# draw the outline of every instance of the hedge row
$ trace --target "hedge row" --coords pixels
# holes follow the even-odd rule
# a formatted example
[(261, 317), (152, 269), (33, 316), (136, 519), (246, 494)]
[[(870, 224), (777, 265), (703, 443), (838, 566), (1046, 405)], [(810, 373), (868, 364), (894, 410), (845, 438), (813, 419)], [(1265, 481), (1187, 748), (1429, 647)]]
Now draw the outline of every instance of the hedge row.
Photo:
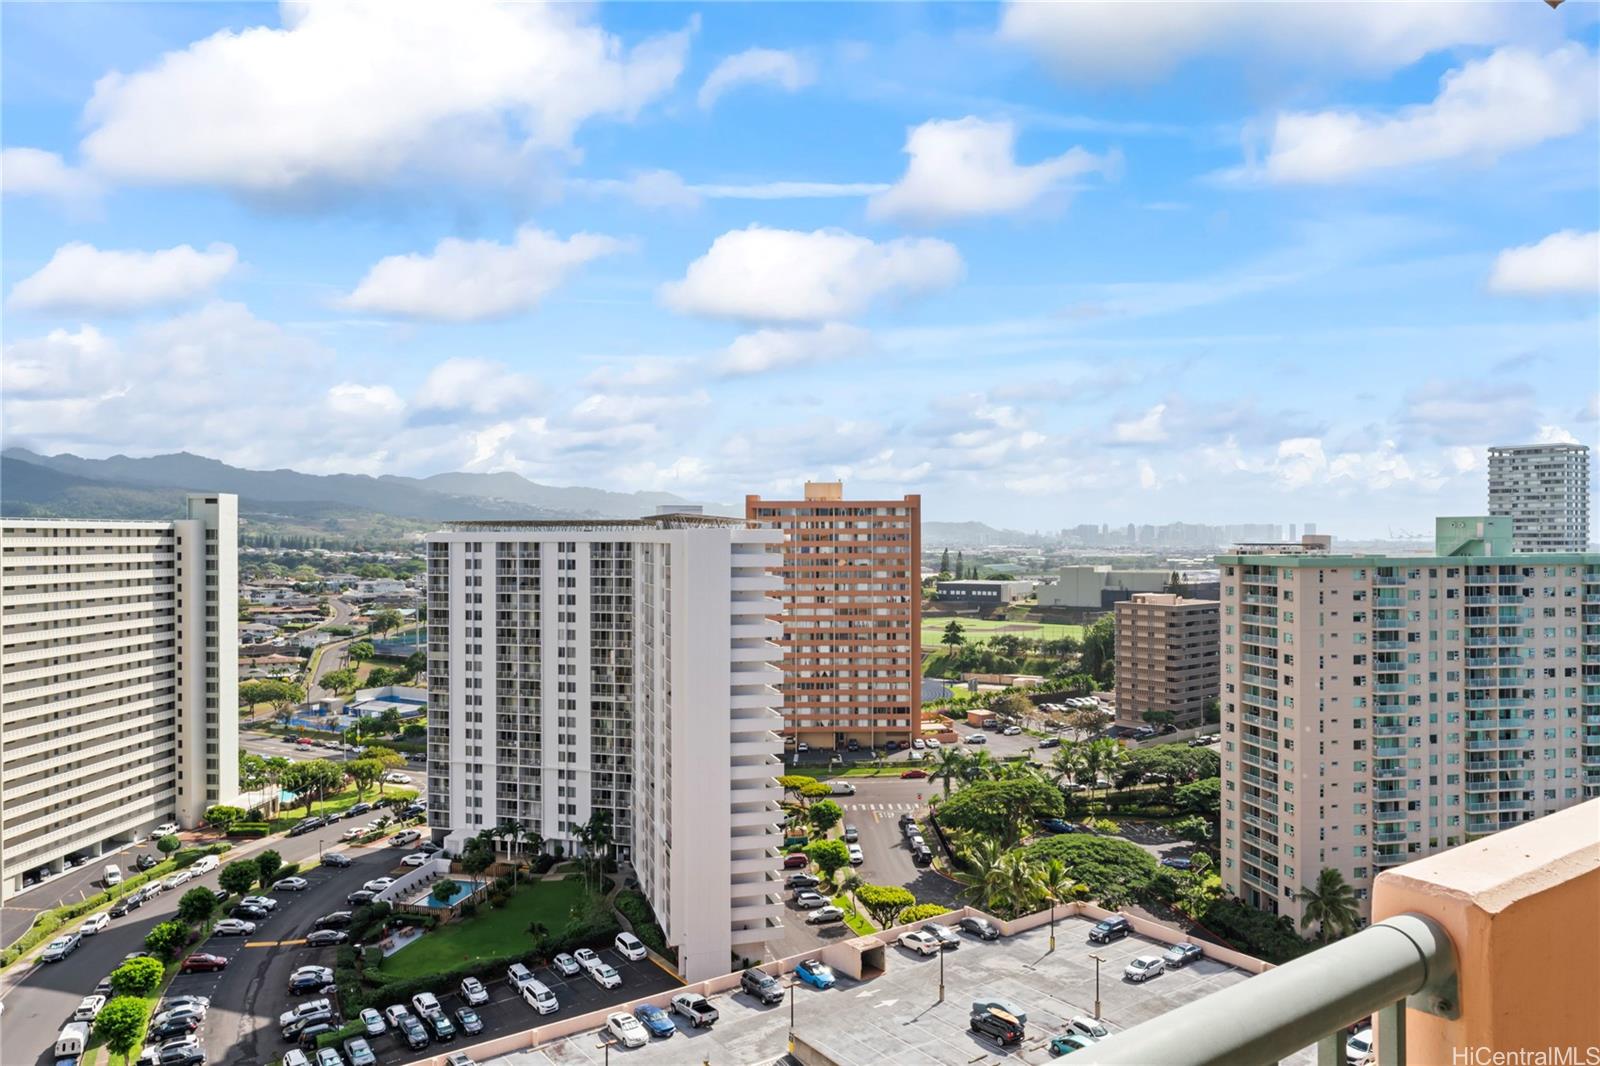
[(0, 969), (7, 967), (33, 948), (46, 941), (65, 924), (108, 905), (144, 885), (190, 865), (204, 855), (223, 853), (231, 848), (230, 844), (220, 843), (201, 849), (184, 849), (149, 870), (129, 876), (120, 884), (77, 902), (40, 912), (30, 929), (12, 945), (0, 951)]
[(625, 891), (618, 894), (614, 906), (629, 921), (635, 935), (649, 948), (664, 956), (676, 956), (666, 943), (664, 932), (656, 920), (653, 910), (644, 896), (636, 891)]

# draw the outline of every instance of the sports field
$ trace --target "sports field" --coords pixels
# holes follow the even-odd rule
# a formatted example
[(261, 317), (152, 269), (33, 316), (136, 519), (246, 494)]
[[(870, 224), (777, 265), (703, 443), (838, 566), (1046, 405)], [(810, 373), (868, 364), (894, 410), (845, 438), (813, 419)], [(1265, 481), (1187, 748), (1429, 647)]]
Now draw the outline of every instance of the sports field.
[(1082, 640), (1084, 633), (1083, 625), (1069, 624), (1037, 623), (1022, 621), (976, 619), (924, 618), (922, 630), (922, 642), (925, 648), (937, 644), (943, 636), (945, 627), (951, 620), (960, 621), (964, 636), (969, 643), (1004, 633), (1009, 633), (1034, 639), (1052, 640), (1067, 637)]

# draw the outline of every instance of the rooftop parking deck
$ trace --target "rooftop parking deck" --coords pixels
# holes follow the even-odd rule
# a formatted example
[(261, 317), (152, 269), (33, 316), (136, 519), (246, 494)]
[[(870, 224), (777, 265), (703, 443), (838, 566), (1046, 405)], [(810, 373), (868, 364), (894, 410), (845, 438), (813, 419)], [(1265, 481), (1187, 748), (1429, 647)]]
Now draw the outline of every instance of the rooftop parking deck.
[[(840, 975), (836, 987), (821, 991), (803, 983), (792, 986), (794, 1031), (803, 1042), (837, 1063), (972, 1066), (981, 1063), (1045, 1063), (1053, 1061), (1048, 1044), (1074, 1015), (1093, 1015), (1096, 991), (1095, 954), (1100, 955), (1101, 1018), (1115, 1033), (1250, 977), (1248, 971), (1208, 958), (1136, 985), (1122, 978), (1124, 966), (1137, 955), (1161, 954), (1169, 945), (1135, 935), (1108, 945), (1092, 945), (1086, 937), (1094, 921), (1087, 917), (1063, 917), (1057, 924), (1057, 948), (1051, 952), (1047, 924), (991, 943), (963, 935), (960, 947), (943, 952), (945, 1001), (939, 1001), (940, 960), (896, 947), (886, 948), (884, 973), (860, 982)], [(591, 1029), (529, 1048), (479, 1060), (482, 1066), (550, 1066), (609, 1061), (666, 1064), (706, 1063), (736, 1065), (779, 1061), (786, 1056), (791, 1013), (790, 1001), (766, 1007), (736, 989), (710, 997), (722, 1016), (713, 1029), (693, 1030), (680, 1018), (677, 1033), (632, 1050), (608, 1043), (603, 1032)], [(969, 1031), (970, 1004), (977, 998), (1010, 1000), (1027, 1013), (1026, 1037), (1020, 1046), (1003, 1049)], [(1310, 1064), (1310, 1054), (1286, 1061)]]

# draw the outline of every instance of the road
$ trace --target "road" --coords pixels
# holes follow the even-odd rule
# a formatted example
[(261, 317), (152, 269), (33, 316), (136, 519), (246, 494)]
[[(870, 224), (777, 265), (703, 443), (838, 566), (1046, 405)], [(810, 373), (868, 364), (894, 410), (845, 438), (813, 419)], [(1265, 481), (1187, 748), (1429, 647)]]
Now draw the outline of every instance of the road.
[(132, 860), (138, 853), (152, 851), (152, 844), (147, 841), (140, 845), (127, 845), (115, 852), (108, 852), (10, 899), (0, 911), (0, 947), (9, 946), (29, 929), (36, 913), (69, 902), (77, 902), (102, 890), (101, 882), (105, 865), (115, 862), (123, 868), (125, 874), (130, 872)]

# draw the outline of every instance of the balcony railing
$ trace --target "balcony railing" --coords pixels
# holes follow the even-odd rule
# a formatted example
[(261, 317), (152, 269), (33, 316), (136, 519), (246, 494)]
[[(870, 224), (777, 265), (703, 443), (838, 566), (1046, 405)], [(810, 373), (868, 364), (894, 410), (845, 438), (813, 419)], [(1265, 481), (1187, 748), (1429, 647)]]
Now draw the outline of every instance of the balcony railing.
[(1382, 1066), (1405, 1066), (1404, 1032), (1406, 1007), (1454, 1018), (1458, 1008), (1455, 953), (1443, 929), (1431, 919), (1417, 914), (1402, 914), (1243, 982), (1185, 1004), (1074, 1054), (1093, 1066), (1146, 1066), (1155, 1062), (1172, 1066), (1231, 1066), (1235, 1064), (1276, 1062), (1315, 1046), (1319, 1066), (1345, 1064), (1343, 1028), (1356, 1019), (1374, 1014)]

